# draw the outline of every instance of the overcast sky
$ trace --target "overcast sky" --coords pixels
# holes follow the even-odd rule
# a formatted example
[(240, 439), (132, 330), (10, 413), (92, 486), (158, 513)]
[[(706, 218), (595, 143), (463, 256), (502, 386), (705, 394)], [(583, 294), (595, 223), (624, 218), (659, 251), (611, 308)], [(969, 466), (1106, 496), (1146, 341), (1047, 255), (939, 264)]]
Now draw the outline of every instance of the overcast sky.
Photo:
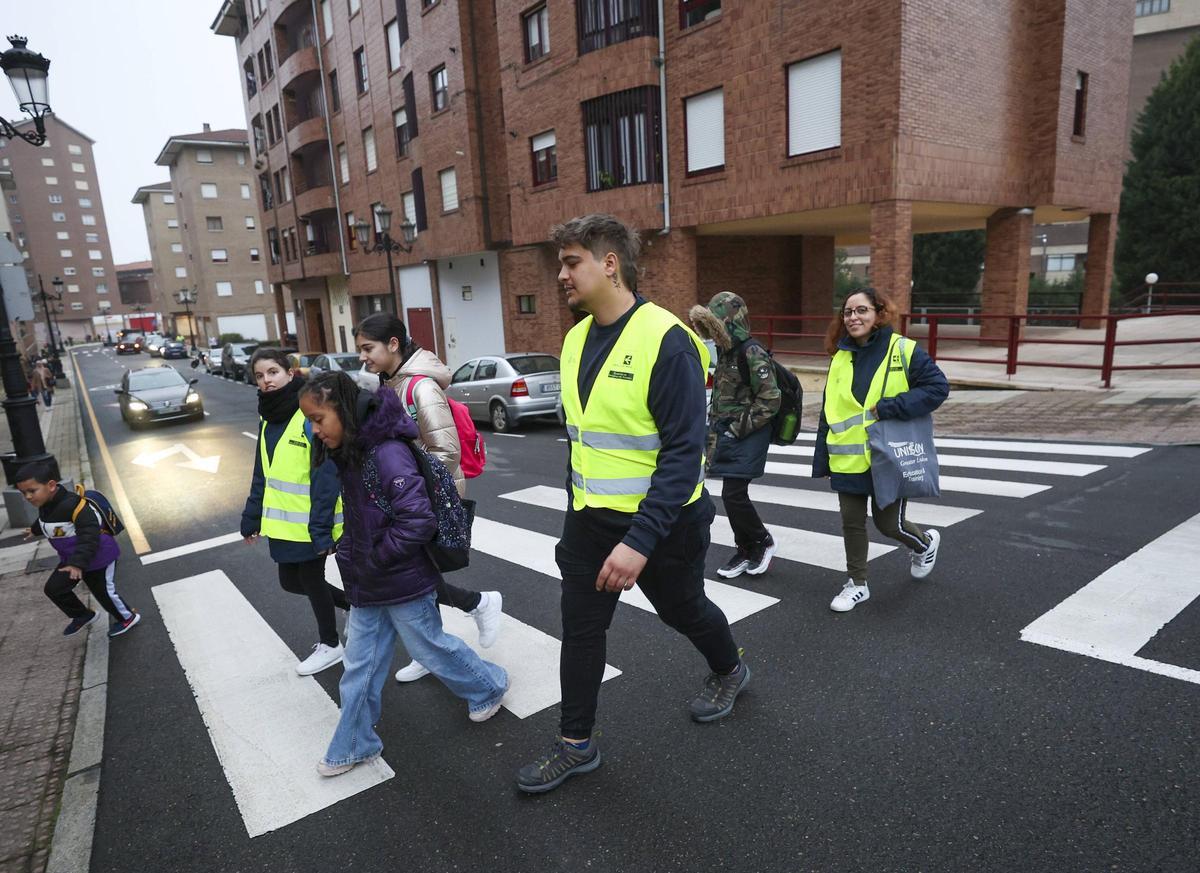
[[(198, 132), (206, 121), (215, 129), (246, 127), (238, 73), (235, 38), (216, 36), (209, 28), (221, 6), (220, 0), (1, 0), (0, 33), (27, 36), (30, 49), (50, 58), (49, 99), (54, 113), (95, 141), (94, 150), (113, 257), (117, 264), (150, 259), (141, 207), (130, 202), (138, 186), (168, 180), (168, 170), (153, 163), (169, 135)], [(0, 116), (10, 120), (28, 117), (20, 114), (7, 81), (0, 88)]]

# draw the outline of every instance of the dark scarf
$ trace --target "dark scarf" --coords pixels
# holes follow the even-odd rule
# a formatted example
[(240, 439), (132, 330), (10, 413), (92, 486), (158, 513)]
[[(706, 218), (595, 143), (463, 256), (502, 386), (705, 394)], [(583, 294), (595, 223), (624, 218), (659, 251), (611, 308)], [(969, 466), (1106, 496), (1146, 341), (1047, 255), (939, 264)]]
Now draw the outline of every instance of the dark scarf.
[(258, 391), (258, 412), (261, 418), (271, 424), (277, 424), (289, 422), (299, 408), (298, 401), (298, 395), (304, 383), (304, 378), (296, 374), (289, 383), (282, 388), (271, 392)]

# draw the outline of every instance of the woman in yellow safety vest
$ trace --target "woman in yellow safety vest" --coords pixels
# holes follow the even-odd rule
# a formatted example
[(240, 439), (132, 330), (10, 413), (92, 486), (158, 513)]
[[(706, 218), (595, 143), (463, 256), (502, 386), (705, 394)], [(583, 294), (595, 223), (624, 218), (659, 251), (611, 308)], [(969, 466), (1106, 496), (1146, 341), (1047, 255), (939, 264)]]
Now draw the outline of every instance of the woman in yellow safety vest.
[(293, 375), (290, 358), (278, 348), (260, 348), (253, 353), (249, 364), (258, 386), (259, 431), (254, 472), (241, 523), (241, 536), (251, 544), (261, 535), (267, 537), (271, 559), (277, 563), (280, 585), (286, 592), (308, 596), (317, 622), (319, 639), (311, 654), (295, 667), (300, 675), (313, 675), (342, 661), (344, 655), (335, 620), (335, 608), (350, 609), (344, 592), (325, 581), (325, 562), (341, 533), (343, 521), (339, 477), (331, 459), (312, 470), (312, 431), (297, 402), (304, 379)]
[(832, 489), (838, 493), (849, 579), (829, 606), (833, 611), (846, 612), (868, 599), (867, 568), (869, 544), (865, 525), (869, 498), (876, 529), (911, 550), (911, 576), (919, 580), (929, 575), (937, 558), (940, 535), (937, 530), (923, 531), (906, 517), (907, 501), (902, 499), (882, 508), (875, 503), (871, 475), (867, 425), (878, 419), (914, 419), (934, 412), (948, 396), (949, 386), (943, 373), (921, 347), (892, 330), (893, 307), (884, 295), (872, 288), (861, 288), (849, 294), (826, 335), (826, 350), (831, 357), (814, 451), (813, 477), (830, 477)]

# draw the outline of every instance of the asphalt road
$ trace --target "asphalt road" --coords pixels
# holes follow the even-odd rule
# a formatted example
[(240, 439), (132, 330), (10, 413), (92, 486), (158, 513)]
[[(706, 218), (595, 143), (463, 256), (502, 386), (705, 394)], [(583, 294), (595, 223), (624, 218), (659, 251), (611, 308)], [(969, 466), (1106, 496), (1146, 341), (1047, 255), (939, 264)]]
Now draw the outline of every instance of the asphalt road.
[[(942, 475), (1051, 486), (1023, 498), (946, 491), (940, 504), (979, 511), (944, 528), (940, 562), (928, 582), (907, 579), (907, 555), (897, 550), (871, 560), (871, 601), (843, 616), (827, 609), (845, 573), (803, 562), (803, 532), (794, 559), (778, 558), (764, 577), (733, 580), (733, 587), (778, 599), (732, 625), (755, 676), (732, 717), (711, 725), (691, 724), (684, 708), (706, 669), (687, 643), (643, 610), (620, 605), (609, 637), (608, 662), (622, 671), (602, 688), (599, 730), (605, 766), (540, 798), (518, 795), (511, 780), (517, 767), (545, 751), (557, 731), (557, 705), (520, 719), (507, 709), (482, 726), (468, 722), (464, 705), (432, 679), (385, 687), (380, 733), (395, 777), (269, 833), (250, 837), (208, 725), (150, 589), (219, 569), (299, 659), (316, 640), (308, 604), (280, 590), (265, 546), (233, 543), (154, 563), (141, 563), (127, 542), (118, 572), (123, 594), (145, 615), (141, 626), (111, 646), (108, 720), (92, 870), (294, 871), (415, 869), (429, 871), (915, 870), (1194, 871), (1197, 865), (1198, 789), (1194, 774), (1200, 684), (1020, 640), (1022, 630), (1125, 558), (1200, 513), (1200, 447), (1157, 448), (1130, 458), (1074, 457), (1050, 452), (956, 452), (1049, 463), (1092, 463), (1098, 468), (1081, 475), (946, 467)], [(202, 374), (198, 386), (210, 415), (202, 422), (132, 432), (121, 422), (111, 390), (123, 367), (148, 363), (105, 352), (79, 358), (82, 375), (119, 476), (153, 553), (235, 532), (250, 476), (256, 418), (254, 389)], [(507, 614), (526, 627), (559, 637), (557, 581), (527, 565), (561, 524), (561, 511), (527, 496), (531, 487), (561, 488), (566, 453), (559, 427), (535, 423), (511, 437), (488, 434), (489, 468), (470, 487), (485, 525), (510, 525), (451, 580), (465, 587), (501, 590)], [(1192, 602), (1150, 640), (1141, 657), (1200, 670), (1200, 608)], [(837, 536), (838, 515), (827, 510), (760, 502), (768, 527)], [(216, 473), (184, 467), (182, 452), (143, 467), (132, 460), (178, 444), (205, 458), (220, 456)], [(230, 649), (251, 648), (216, 610), (192, 618)], [(772, 473), (761, 482), (803, 497), (825, 493), (825, 484)], [(102, 489), (113, 490), (88, 424), (94, 471)], [(710, 580), (731, 551), (714, 543), (707, 558)], [(335, 702), (340, 667), (315, 678)], [(772, 461), (804, 467), (808, 458), (773, 454)], [(285, 751), (290, 737), (281, 734), (269, 754)]]

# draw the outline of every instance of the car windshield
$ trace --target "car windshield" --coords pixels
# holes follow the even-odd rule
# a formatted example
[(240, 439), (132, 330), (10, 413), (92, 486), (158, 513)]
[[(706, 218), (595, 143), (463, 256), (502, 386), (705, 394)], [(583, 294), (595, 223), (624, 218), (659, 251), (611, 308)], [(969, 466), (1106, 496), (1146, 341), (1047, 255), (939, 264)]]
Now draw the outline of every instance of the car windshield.
[(257, 349), (258, 345), (257, 343), (251, 343), (247, 344), (234, 344), (230, 347), (233, 354), (250, 355)]
[(519, 375), (530, 375), (540, 373), (559, 371), (559, 361), (556, 357), (549, 355), (530, 355), (521, 357), (507, 358), (508, 362)]
[(129, 377), (129, 384), (130, 390), (139, 390), (179, 386), (185, 384), (184, 380), (175, 369), (167, 366), (132, 372)]
[(330, 360), (337, 364), (343, 371), (353, 371), (360, 368), (360, 359), (355, 355), (339, 355), (337, 356), (330, 356)]
[(136, 335), (130, 335), (124, 338), (122, 341), (124, 343), (130, 344), (142, 341), (142, 336), (134, 334)]

